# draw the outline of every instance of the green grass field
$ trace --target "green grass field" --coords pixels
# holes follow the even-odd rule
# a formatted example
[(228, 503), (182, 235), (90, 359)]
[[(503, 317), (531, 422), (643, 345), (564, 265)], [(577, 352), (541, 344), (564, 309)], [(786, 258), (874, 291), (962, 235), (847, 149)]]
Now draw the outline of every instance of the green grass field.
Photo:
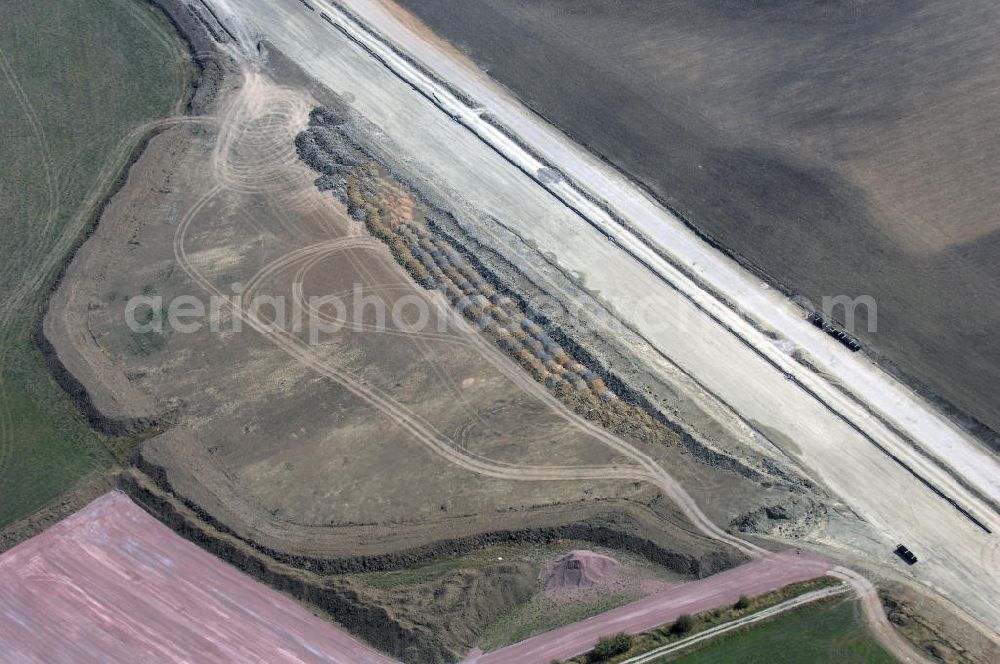
[(896, 661), (873, 640), (863, 622), (859, 608), (853, 600), (836, 599), (813, 604), (784, 614), (747, 629), (722, 636), (695, 651), (680, 655), (667, 657), (657, 661), (688, 664), (824, 664), (891, 664)]
[(89, 430), (68, 398), (50, 378), (30, 338), (59, 267), (121, 169), (131, 147), (122, 143), (130, 131), (144, 122), (175, 113), (188, 88), (192, 72), (181, 43), (165, 19), (138, 0), (63, 0), (43, 3), (32, 0), (6, 0), (0, 4), (0, 205), (0, 528), (40, 508), (90, 475), (108, 467), (112, 460), (102, 441)]

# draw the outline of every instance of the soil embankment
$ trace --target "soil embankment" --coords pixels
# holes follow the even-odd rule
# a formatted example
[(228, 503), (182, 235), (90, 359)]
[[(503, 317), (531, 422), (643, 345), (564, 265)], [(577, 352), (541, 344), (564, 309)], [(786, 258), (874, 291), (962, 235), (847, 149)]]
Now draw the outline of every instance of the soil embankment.
[(403, 569), (442, 557), (464, 554), (489, 545), (539, 543), (573, 539), (640, 554), (679, 573), (696, 577), (709, 576), (738, 563), (732, 555), (718, 551), (697, 559), (677, 553), (629, 531), (628, 521), (622, 515), (629, 507), (612, 508), (607, 515), (582, 516), (580, 521), (529, 529), (488, 532), (457, 539), (439, 539), (423, 547), (388, 554), (327, 559), (294, 556), (264, 549), (255, 543), (240, 538), (195, 506), (172, 494), (161, 472), (147, 466), (148, 475), (133, 470), (121, 475), (120, 487), (134, 500), (182, 536), (264, 582), (320, 610), (379, 649), (408, 661), (443, 662), (457, 659), (472, 646), (479, 631), (504, 612), (527, 600), (535, 592), (533, 575), (515, 565), (499, 564), (470, 578), (446, 577), (442, 582), (458, 589), (450, 592), (436, 591), (433, 583), (428, 590), (433, 597), (420, 602), (420, 610), (414, 615), (412, 601), (395, 593), (379, 594), (344, 575), (353, 572), (367, 572)]

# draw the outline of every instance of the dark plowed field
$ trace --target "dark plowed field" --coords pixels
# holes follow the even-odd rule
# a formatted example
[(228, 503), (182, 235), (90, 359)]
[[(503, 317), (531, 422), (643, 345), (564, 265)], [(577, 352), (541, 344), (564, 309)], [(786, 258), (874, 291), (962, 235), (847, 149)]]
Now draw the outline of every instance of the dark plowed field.
[(639, 0), (623, 3), (606, 0), (470, 0), (459, 5), (447, 0), (402, 0), (402, 4), (467, 53), (531, 106), (589, 148), (635, 177), (705, 234), (782, 286), (819, 304), (824, 295), (875, 296), (877, 303), (877, 332), (868, 333), (864, 308), (860, 309), (855, 331), (866, 345), (955, 405), (1000, 431), (1000, 405), (994, 387), (1000, 380), (1000, 345), (994, 332), (1000, 322), (1000, 261), (1000, 132), (994, 119), (1000, 116), (1000, 6), (991, 1), (868, 3), (848, 1)]

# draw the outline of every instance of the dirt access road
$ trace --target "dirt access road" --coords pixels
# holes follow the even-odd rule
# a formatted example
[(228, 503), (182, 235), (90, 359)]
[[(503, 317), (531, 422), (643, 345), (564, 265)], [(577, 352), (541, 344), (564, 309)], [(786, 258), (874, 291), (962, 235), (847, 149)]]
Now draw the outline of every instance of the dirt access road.
[[(724, 542), (749, 555), (768, 560), (772, 555), (756, 546), (727, 533), (710, 521), (678, 483), (649, 457), (587, 421), (578, 421), (536, 383), (524, 379), (524, 390), (538, 392), (537, 397), (551, 405), (551, 410), (633, 461), (635, 466), (588, 468), (584, 467), (534, 466), (497, 463), (470, 455), (464, 450), (453, 446), (435, 432), (433, 426), (382, 392), (354, 379), (328, 360), (317, 359), (293, 336), (278, 330), (270, 330), (246, 311), (239, 309), (238, 314), (245, 324), (253, 328), (293, 359), (343, 386), (407, 430), (431, 452), (452, 464), (485, 476), (524, 481), (592, 480), (611, 477), (653, 483), (675, 502), (687, 518), (703, 533), (714, 539)], [(220, 192), (220, 187), (212, 187), (179, 220), (174, 231), (173, 258), (190, 278), (208, 292), (219, 295), (217, 288), (202, 271), (204, 267), (188, 253), (190, 227), (199, 214)], [(294, 251), (276, 261), (274, 265), (293, 265), (301, 259), (349, 244), (371, 242), (366, 238), (350, 237), (345, 239), (318, 244), (306, 251)], [(864, 597), (874, 597), (874, 592), (864, 578), (838, 567), (833, 573), (848, 581)], [(894, 637), (876, 601), (865, 605), (873, 622), (886, 628), (881, 632), (890, 644)], [(240, 93), (255, 96), (266, 92), (266, 82), (248, 72)], [(485, 357), (497, 352), (468, 330), (468, 343), (483, 345), (482, 351)], [(218, 173), (228, 173), (226, 150), (219, 149)], [(818, 568), (806, 563), (810, 576), (829, 570), (829, 564), (825, 562)], [(765, 590), (744, 586), (737, 590), (735, 594)], [(896, 648), (904, 652), (903, 661), (912, 661), (896, 637)], [(258, 279), (249, 281), (246, 292), (252, 292)]]
[[(741, 594), (758, 594), (825, 573), (830, 573), (848, 582), (863, 600), (867, 615), (888, 647), (901, 655), (903, 662), (916, 659), (888, 626), (870, 584), (860, 576), (843, 568), (833, 568), (828, 559), (791, 553), (775, 555), (725, 532), (709, 520), (679, 484), (649, 457), (589, 422), (575, 420), (535, 383), (526, 380), (523, 387), (551, 405), (553, 411), (633, 461), (635, 466), (597, 468), (500, 464), (471, 456), (439, 436), (433, 426), (384, 394), (354, 379), (329, 362), (317, 360), (292, 336), (269, 330), (245, 311), (237, 311), (245, 324), (254, 328), (292, 358), (341, 385), (369, 403), (371, 407), (406, 429), (432, 453), (450, 463), (485, 476), (526, 481), (593, 480), (599, 477), (613, 477), (653, 483), (675, 502), (684, 514), (700, 531), (758, 559), (733, 576), (732, 571), (710, 577), (711, 584), (695, 586), (676, 599), (659, 596), (604, 615), (601, 622), (586, 621), (567, 628), (572, 634), (567, 641), (547, 635), (527, 645), (533, 652), (509, 652), (502, 650), (486, 656), (482, 661), (532, 661), (537, 654), (540, 661), (564, 647), (587, 650), (599, 635), (609, 630), (626, 629), (638, 631), (668, 622), (683, 612), (700, 611), (734, 601)], [(179, 221), (174, 238), (174, 255), (177, 262), (190, 277), (207, 291), (218, 294), (213, 285), (190, 259), (186, 250), (188, 228), (200, 209), (220, 193), (214, 187)], [(468, 343), (481, 345), (484, 356), (496, 353), (473, 333), (469, 332)], [(310, 256), (311, 252), (294, 252), (281, 260), (282, 264)], [(321, 252), (344, 242), (318, 245), (315, 250)], [(256, 83), (250, 75), (245, 89), (252, 89)], [(686, 601), (694, 596), (702, 603)], [(364, 241), (349, 237), (348, 242)], [(505, 364), (496, 357), (498, 366)]]
[(269, 589), (176, 534), (139, 508), (120, 492), (111, 492), (34, 538), (0, 556), (0, 644), (0, 661), (20, 664), (62, 661), (85, 662), (337, 662), (345, 664), (388, 664), (395, 661), (377, 653), (285, 597)]
[[(884, 382), (864, 406), (792, 359), (791, 352), (803, 349), (833, 375), (861, 361), (809, 326), (784, 302), (693, 239), (683, 271), (622, 226), (607, 226), (606, 214), (563, 181), (540, 185), (528, 166), (517, 159), (534, 159), (482, 118), (449, 92), (328, 5), (323, 7), (337, 28), (299, 2), (212, 3), (247, 41), (266, 38), (318, 81), (351, 96), (353, 106), (394, 141), (400, 160), (418, 164), (430, 182), (466, 201), (474, 194), (476, 208), (504, 223), (563, 274), (579, 274), (592, 296), (618, 315), (648, 343), (650, 356), (666, 357), (716, 395), (777, 453), (847, 502), (865, 523), (819, 534), (815, 540), (843, 554), (903, 574), (940, 593), (988, 624), (1000, 623), (996, 572), (997, 539), (975, 524), (912, 473), (916, 472), (995, 531), (998, 527), (995, 512), (947, 472), (913, 450), (894, 430), (907, 432), (928, 450), (965, 450), (948, 457), (974, 480), (1000, 476), (988, 470), (995, 463), (964, 443), (961, 434), (900, 387)], [(702, 287), (717, 270), (730, 271), (736, 281), (727, 300), (741, 305), (735, 312)], [(896, 541), (906, 541), (921, 557), (921, 565), (908, 570), (890, 554)], [(378, 29), (404, 29), (405, 48), (416, 53), (427, 37), (393, 25), (394, 17), (379, 14)], [(615, 179), (582, 152), (562, 147), (583, 162), (588, 180)], [(468, 62), (450, 65), (483, 87), (499, 92)], [(841, 381), (855, 390), (880, 376), (873, 368)], [(754, 316), (765, 328), (781, 330), (773, 341), (740, 315)], [(672, 228), (661, 210), (655, 215), (665, 226), (650, 226), (650, 233)], [(679, 230), (670, 252), (685, 247), (683, 230)], [(450, 68), (433, 65), (438, 77), (452, 78)], [(623, 207), (633, 196), (621, 194), (610, 205)], [(551, 158), (562, 171), (576, 176), (571, 166)], [(647, 311), (670, 312), (650, 321)], [(648, 200), (636, 194), (633, 204), (651, 205)], [(981, 487), (980, 494), (995, 493), (995, 487)], [(719, 289), (727, 288), (727, 279), (719, 277)], [(559, 137), (553, 128), (536, 130)], [(526, 128), (520, 138), (535, 139)], [(639, 222), (622, 213), (635, 229)], [(351, 5), (358, 11), (374, 5)]]
[(773, 591), (791, 583), (807, 580), (825, 574), (834, 565), (827, 559), (805, 552), (797, 554), (793, 549), (765, 556), (754, 561), (698, 581), (689, 582), (579, 622), (541, 634), (493, 652), (466, 660), (466, 664), (500, 664), (506, 662), (520, 662), (525, 664), (544, 663), (569, 658), (591, 650), (600, 637), (622, 631), (634, 634), (675, 621), (683, 613), (694, 614), (736, 602), (740, 595), (757, 595)]

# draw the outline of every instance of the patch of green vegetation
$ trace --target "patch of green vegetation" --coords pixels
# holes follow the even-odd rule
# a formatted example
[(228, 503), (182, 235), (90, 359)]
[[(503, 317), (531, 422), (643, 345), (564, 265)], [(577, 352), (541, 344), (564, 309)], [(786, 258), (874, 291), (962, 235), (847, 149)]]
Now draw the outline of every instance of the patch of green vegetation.
[[(773, 592), (751, 597), (743, 596), (732, 606), (722, 607), (693, 616), (686, 614), (680, 616), (676, 622), (633, 636), (631, 648), (622, 655), (608, 659), (610, 663), (619, 662), (657, 648), (689, 637), (700, 632), (762, 610), (803, 594), (841, 583), (832, 577), (824, 576), (788, 585)], [(574, 658), (568, 661), (578, 664), (583, 664), (589, 660), (587, 655)]]
[(631, 636), (624, 632), (620, 632), (612, 636), (600, 637), (595, 647), (589, 655), (589, 659), (595, 662), (602, 662), (620, 654), (627, 652), (632, 648), (632, 640)]
[(695, 622), (694, 617), (686, 613), (685, 614), (681, 614), (673, 624), (670, 630), (675, 634), (687, 634), (694, 628)]
[(602, 596), (589, 601), (557, 602), (549, 599), (540, 593), (524, 604), (507, 613), (499, 620), (488, 627), (480, 636), (478, 640), (479, 647), (488, 652), (558, 627), (585, 619), (634, 601), (637, 598), (619, 594)]
[(163, 432), (163, 428), (159, 426), (155, 426), (138, 434), (130, 436), (123, 436), (107, 440), (106, 447), (116, 462), (123, 465), (127, 462), (131, 452), (144, 441)]
[(896, 662), (873, 638), (867, 630), (855, 600), (837, 598), (807, 605), (745, 629), (726, 634), (708, 642), (693, 652), (687, 652), (659, 660), (688, 664), (719, 664), (763, 662), (770, 664), (891, 664)]
[(431, 582), (438, 579), (451, 572), (459, 570), (477, 569), (496, 564), (499, 558), (504, 557), (507, 549), (483, 549), (468, 555), (438, 559), (417, 567), (381, 572), (368, 573), (360, 576), (369, 586), (384, 590), (406, 585), (413, 585)]
[[(408, 569), (362, 574), (357, 577), (369, 585), (382, 590), (389, 590), (402, 586), (434, 582), (450, 572), (488, 567), (503, 562), (529, 564), (540, 574), (545, 566), (555, 558), (575, 549), (587, 549), (616, 558), (622, 564), (647, 578), (668, 581), (684, 580), (681, 576), (663, 568), (636, 554), (612, 550), (589, 543), (575, 540), (557, 540), (542, 544), (493, 546), (457, 556), (446, 556)], [(484, 630), (477, 639), (477, 645), (487, 651), (493, 650), (545, 631), (615, 608), (639, 597), (622, 594), (589, 597), (575, 602), (556, 602), (545, 597), (543, 585), (540, 579), (537, 584), (537, 593), (527, 602), (508, 611)]]
[(54, 3), (8, 0), (0, 4), (0, 129), (4, 157), (0, 167), (0, 345), (0, 527), (28, 515), (76, 485), (83, 478), (111, 465), (113, 455), (82, 419), (73, 403), (50, 377), (31, 337), (63, 259), (92, 219), (97, 203), (111, 188), (142, 136), (125, 137), (140, 124), (173, 113), (187, 92), (192, 71), (181, 44), (166, 19), (137, 0), (64, 0)]

